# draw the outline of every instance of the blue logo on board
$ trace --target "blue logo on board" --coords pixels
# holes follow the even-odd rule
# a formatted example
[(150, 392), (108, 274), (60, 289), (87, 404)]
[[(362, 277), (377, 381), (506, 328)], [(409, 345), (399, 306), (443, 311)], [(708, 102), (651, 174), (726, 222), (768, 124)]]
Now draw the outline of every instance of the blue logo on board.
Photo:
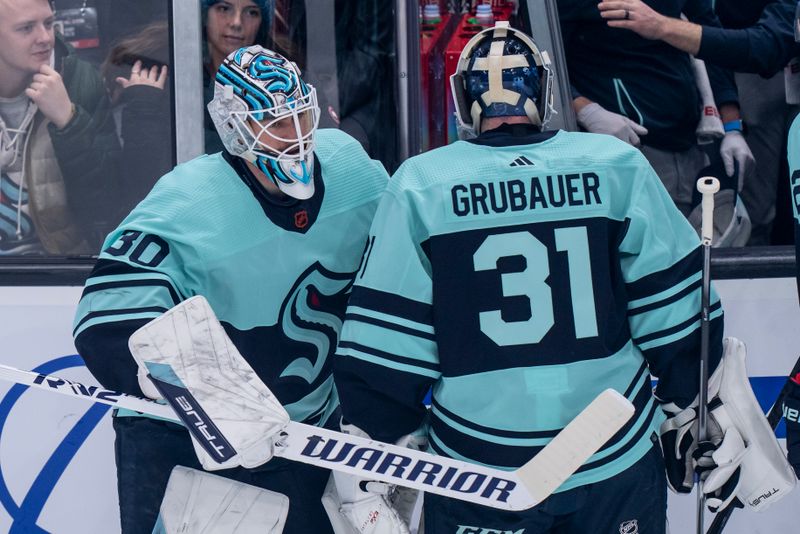
[[(46, 503), (72, 459), (97, 425), (112, 407), (96, 403), (91, 405), (64, 437), (40, 469), (28, 491), (20, 502), (16, 502), (9, 489), (1, 462), (0, 465), (0, 503), (13, 520), (8, 534), (48, 533), (36, 524)], [(9, 417), (16, 404), (30, 386), (14, 384), (0, 401), (0, 444)], [(76, 354), (53, 359), (35, 368), (35, 372), (45, 374), (56, 374), (60, 371), (71, 368), (84, 366), (83, 360)]]

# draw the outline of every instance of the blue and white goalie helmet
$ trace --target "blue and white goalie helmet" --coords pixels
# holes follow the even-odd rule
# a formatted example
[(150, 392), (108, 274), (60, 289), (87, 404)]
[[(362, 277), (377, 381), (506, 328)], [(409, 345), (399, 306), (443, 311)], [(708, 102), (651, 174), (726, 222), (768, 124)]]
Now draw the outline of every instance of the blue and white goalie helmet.
[(241, 157), (253, 164), (275, 183), (280, 190), (293, 198), (304, 199), (310, 198), (314, 194), (313, 163), (314, 138), (319, 118), (319, 110), (315, 88), (302, 80), (298, 66), (281, 55), (258, 45), (235, 50), (221, 64), (216, 75), (214, 98), (208, 105), (209, 112), (226, 150), (232, 155)]
[(460, 56), (456, 71), (450, 78), (460, 138), (468, 138), (480, 134), (481, 118), (520, 116), (527, 117), (535, 125), (543, 129), (549, 119), (552, 108), (552, 86), (553, 80), (549, 57), (546, 52), (541, 52), (529, 36), (510, 27), (508, 21), (497, 21), (494, 27), (486, 29), (475, 35), (466, 45)]

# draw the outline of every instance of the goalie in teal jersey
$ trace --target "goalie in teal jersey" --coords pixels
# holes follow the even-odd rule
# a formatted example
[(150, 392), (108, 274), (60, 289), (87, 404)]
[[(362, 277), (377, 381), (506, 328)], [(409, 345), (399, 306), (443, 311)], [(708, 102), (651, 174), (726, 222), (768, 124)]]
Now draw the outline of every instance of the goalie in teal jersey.
[[(559, 533), (665, 532), (667, 478), (675, 489), (687, 492), (692, 486), (695, 410), (699, 384), (702, 253), (698, 236), (676, 207), (641, 152), (612, 136), (544, 130), (550, 112), (552, 79), (548, 59), (526, 35), (499, 22), (469, 41), (451, 83), (464, 140), (408, 159), (393, 176), (377, 210), (363, 264), (357, 276), (333, 365), (344, 421), (377, 440), (393, 442), (409, 435), (426, 435), (433, 453), (512, 470), (534, 456), (604, 388), (614, 388), (635, 404), (637, 415), (548, 499), (533, 509), (515, 514), (426, 494), (424, 517), (426, 534), (494, 532)], [(717, 294), (712, 291), (710, 373), (722, 357), (723, 312)], [(668, 470), (659, 445), (659, 430), (666, 419), (663, 436)], [(431, 410), (422, 403), (431, 390)], [(651, 373), (660, 380), (653, 392)]]
[[(190, 296), (205, 295), (234, 345), (295, 421), (321, 425), (338, 425), (338, 403), (331, 374), (331, 360), (344, 316), (346, 302), (366, 244), (369, 226), (388, 177), (381, 163), (370, 159), (355, 140), (338, 130), (317, 130), (318, 109), (315, 89), (303, 81), (298, 68), (287, 58), (258, 46), (235, 50), (220, 66), (209, 111), (227, 151), (201, 157), (175, 167), (108, 237), (83, 293), (74, 324), (75, 344), (90, 370), (105, 387), (137, 395), (159, 396), (146, 377), (139, 376), (128, 346), (128, 337), (137, 329)], [(120, 509), (123, 533), (151, 533), (172, 468), (179, 465), (200, 469), (189, 435), (182, 426), (120, 411), (114, 419)], [(328, 532), (331, 528), (320, 501), (328, 471), (275, 458), (255, 472), (240, 468), (221, 471), (221, 475), (289, 496), (286, 532)]]

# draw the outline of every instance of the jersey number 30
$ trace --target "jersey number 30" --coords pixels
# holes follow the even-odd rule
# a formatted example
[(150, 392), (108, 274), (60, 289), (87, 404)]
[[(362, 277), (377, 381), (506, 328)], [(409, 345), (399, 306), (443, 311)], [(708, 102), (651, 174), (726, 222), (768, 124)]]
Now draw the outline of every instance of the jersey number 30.
[[(474, 271), (497, 270), (499, 258), (518, 256), (523, 256), (528, 264), (523, 271), (500, 274), (503, 297), (524, 296), (530, 301), (531, 317), (524, 321), (504, 321), (499, 310), (479, 312), (480, 330), (499, 346), (539, 343), (554, 325), (553, 294), (552, 289), (546, 281), (550, 274), (549, 252), (546, 246), (530, 232), (523, 231), (511, 233), (490, 235), (481, 244), (473, 256)], [(568, 259), (571, 298), (575, 332), (578, 339), (598, 336), (598, 332), (587, 231), (586, 227), (556, 228), (554, 234), (557, 251), (567, 253)]]

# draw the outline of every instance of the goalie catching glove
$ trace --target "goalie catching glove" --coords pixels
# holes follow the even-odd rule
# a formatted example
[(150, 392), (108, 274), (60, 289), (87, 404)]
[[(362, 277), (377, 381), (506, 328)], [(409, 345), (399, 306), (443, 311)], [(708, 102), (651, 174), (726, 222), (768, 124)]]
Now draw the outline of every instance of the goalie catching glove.
[(663, 407), (670, 417), (661, 426), (661, 438), (670, 486), (674, 491), (691, 492), (693, 469), (697, 470), (704, 482), (703, 489), (709, 509), (714, 512), (721, 511), (733, 503), (735, 498), (758, 511), (762, 511), (791, 491), (795, 482), (795, 477), (751, 389), (745, 365), (746, 349), (742, 342), (734, 338), (726, 338), (721, 362), (709, 380), (709, 397), (708, 442), (697, 444), (697, 402), (682, 411), (667, 404)]
[(273, 441), (290, 419), (287, 412), (238, 352), (214, 314), (205, 298), (196, 295), (138, 329), (129, 339), (129, 347), (139, 367), (140, 377), (147, 376), (159, 393), (173, 408), (184, 424), (190, 429), (195, 452), (204, 470), (217, 470), (235, 467), (255, 468), (269, 461), (273, 454)]
[[(409, 534), (409, 525), (419, 492), (414, 490), (339, 472), (333, 471), (323, 494), (322, 501), (329, 518), (335, 534)], [(423, 451), (428, 446), (425, 432), (418, 431), (400, 439), (396, 445)], [(368, 435), (358, 427), (341, 422), (341, 432), (369, 439)]]

